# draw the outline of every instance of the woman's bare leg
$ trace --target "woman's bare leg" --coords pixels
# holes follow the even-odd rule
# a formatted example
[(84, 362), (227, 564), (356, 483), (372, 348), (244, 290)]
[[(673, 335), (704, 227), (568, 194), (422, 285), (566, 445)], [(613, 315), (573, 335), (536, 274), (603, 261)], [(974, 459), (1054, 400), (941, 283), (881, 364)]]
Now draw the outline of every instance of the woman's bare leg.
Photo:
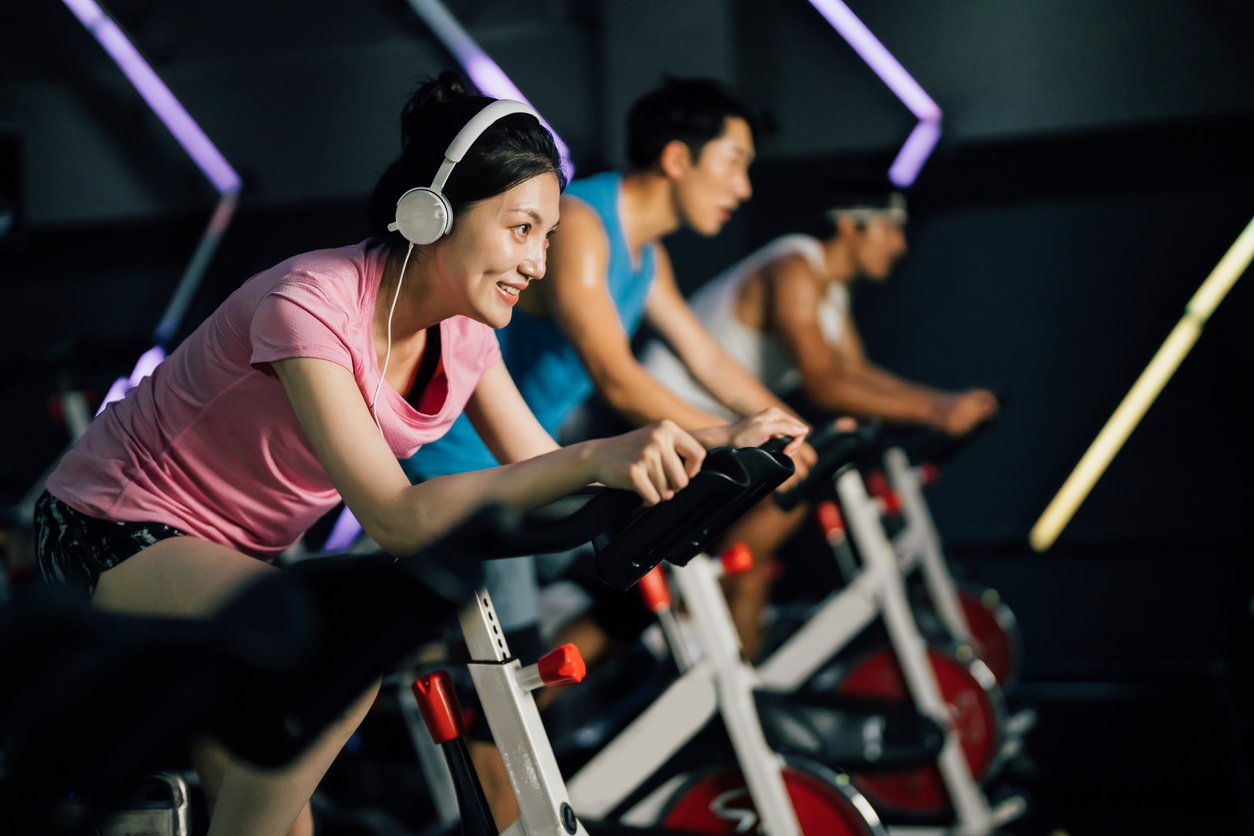
[[(261, 770), (229, 757), (221, 748), (198, 742), (193, 753), (212, 809), (210, 836), (311, 836), (313, 828), (308, 802), (319, 780), (371, 705), (378, 686), (373, 686), (299, 758), (280, 770)], [(191, 536), (162, 540), (102, 574), (91, 603), (97, 608), (112, 612), (173, 617), (201, 617), (211, 614), (251, 580), (276, 569), (262, 562), (227, 548)]]

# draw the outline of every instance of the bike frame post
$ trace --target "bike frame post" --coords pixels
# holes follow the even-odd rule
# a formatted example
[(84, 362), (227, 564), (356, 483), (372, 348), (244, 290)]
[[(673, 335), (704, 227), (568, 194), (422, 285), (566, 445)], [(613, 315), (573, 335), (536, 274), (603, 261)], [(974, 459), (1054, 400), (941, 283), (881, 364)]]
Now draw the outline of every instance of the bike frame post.
[(945, 743), (937, 762), (956, 814), (959, 832), (970, 833), (992, 832), (993, 824), (988, 803), (972, 775), (961, 746), (957, 730), (941, 692), (928, 657), (926, 644), (919, 633), (911, 611), (894, 549), (883, 530), (876, 501), (868, 495), (860, 474), (851, 468), (836, 478), (836, 487), (853, 536), (864, 561), (864, 571), (874, 575), (881, 600), (882, 615), (908, 688), (918, 709), (938, 722), (945, 731)]
[(511, 656), (487, 590), (480, 589), (474, 602), (462, 609), (459, 619), (472, 661), (468, 666), (486, 718), (504, 763), (520, 812), (520, 818), (504, 833), (514, 836), (585, 836), (586, 832), (576, 817), (547, 735), (530, 691), (522, 688), (517, 680), (521, 662)]
[(900, 499), (907, 526), (913, 534), (905, 540), (918, 549), (925, 584), (938, 613), (955, 642), (974, 648), (970, 627), (959, 602), (958, 594), (941, 547), (939, 534), (922, 493), (922, 486), (904, 451), (896, 447), (888, 450), (884, 456), (885, 470), (891, 486)]
[(800, 827), (783, 779), (781, 760), (766, 741), (756, 707), (754, 692), (757, 681), (752, 669), (742, 660), (740, 643), (726, 601), (714, 572), (712, 559), (701, 553), (683, 567), (675, 567), (674, 574), (694, 627), (706, 652), (706, 659), (713, 665), (719, 708), (739, 761), (764, 832), (772, 836), (801, 836)]

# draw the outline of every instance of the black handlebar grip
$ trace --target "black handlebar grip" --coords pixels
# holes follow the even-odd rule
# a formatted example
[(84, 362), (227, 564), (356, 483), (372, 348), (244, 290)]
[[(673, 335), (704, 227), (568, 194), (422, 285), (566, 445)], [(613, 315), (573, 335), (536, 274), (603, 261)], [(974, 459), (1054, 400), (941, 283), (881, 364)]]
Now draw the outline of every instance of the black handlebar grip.
[(791, 436), (785, 436), (770, 439), (759, 448), (771, 454), (783, 453), (784, 449), (795, 439)]

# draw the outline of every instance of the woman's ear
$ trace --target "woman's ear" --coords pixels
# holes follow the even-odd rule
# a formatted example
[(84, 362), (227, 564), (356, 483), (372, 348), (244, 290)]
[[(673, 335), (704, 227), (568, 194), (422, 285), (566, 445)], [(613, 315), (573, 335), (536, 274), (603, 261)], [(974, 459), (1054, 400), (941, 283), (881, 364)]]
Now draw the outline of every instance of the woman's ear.
[(679, 179), (691, 169), (694, 163), (689, 146), (680, 140), (672, 140), (665, 145), (659, 159), (659, 165), (664, 175), (670, 179)]

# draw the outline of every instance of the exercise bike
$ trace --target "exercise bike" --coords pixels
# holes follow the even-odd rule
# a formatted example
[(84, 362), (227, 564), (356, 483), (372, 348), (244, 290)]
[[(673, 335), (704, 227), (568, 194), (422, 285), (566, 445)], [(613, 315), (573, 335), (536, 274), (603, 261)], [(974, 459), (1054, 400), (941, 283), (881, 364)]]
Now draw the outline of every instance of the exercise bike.
[[(770, 749), (761, 729), (749, 671), (741, 665), (735, 632), (720, 636), (719, 656), (695, 664), (632, 725), (643, 732), (620, 735), (562, 786), (550, 745), (528, 689), (544, 676), (510, 658), (486, 594), (481, 592), (475, 607), (463, 610), (460, 621), (472, 659), (470, 670), (485, 715), (506, 766), (522, 814), (508, 834), (564, 831), (534, 829), (556, 819), (573, 836), (579, 819), (610, 822), (620, 827), (694, 829), (693, 815), (716, 827), (695, 832), (749, 832), (755, 825), (772, 836), (815, 836), (819, 834), (881, 836), (884, 832), (873, 809), (844, 776), (803, 758), (784, 760)], [(712, 451), (691, 484), (666, 503), (635, 513), (625, 525), (608, 526), (594, 541), (598, 573), (614, 588), (628, 588), (664, 560), (693, 573), (712, 571), (703, 550), (740, 514), (792, 474), (792, 462), (778, 453), (754, 449)], [(424, 715), (437, 714), (445, 719), (431, 722), (433, 738), (445, 747), (454, 783), (471, 786), (457, 795), (475, 796), (473, 777), (458, 765), (465, 757), (449, 751), (459, 737), (455, 710), (446, 706), (445, 687), (429, 679), (415, 687)], [(694, 740), (717, 710), (728, 733), (721, 747), (687, 747), (687, 755), (702, 767), (696, 771), (683, 770), (684, 757), (673, 757)], [(597, 504), (619, 492), (604, 491), (562, 525), (595, 516)], [(699, 741), (714, 744), (717, 729)]]

